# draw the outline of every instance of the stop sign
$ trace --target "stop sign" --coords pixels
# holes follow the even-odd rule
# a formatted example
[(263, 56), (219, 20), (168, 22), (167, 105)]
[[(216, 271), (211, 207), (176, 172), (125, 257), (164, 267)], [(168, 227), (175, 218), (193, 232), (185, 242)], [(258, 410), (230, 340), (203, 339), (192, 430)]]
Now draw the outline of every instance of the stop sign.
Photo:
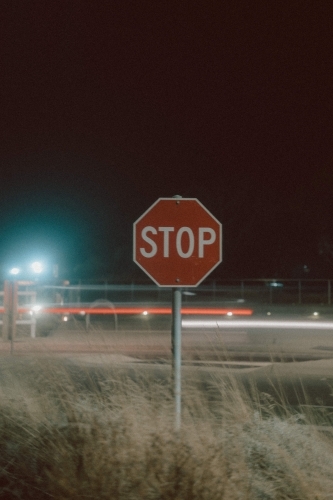
[(197, 286), (222, 260), (222, 226), (212, 214), (195, 198), (178, 198), (160, 198), (134, 223), (133, 246), (133, 259), (157, 285), (162, 286), (179, 287), (183, 286), (192, 287)]

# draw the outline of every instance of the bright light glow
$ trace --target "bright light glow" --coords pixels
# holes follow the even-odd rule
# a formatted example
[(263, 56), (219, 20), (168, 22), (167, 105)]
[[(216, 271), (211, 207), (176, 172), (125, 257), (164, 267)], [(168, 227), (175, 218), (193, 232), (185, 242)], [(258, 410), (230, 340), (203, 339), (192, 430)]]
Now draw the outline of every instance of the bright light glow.
[(283, 284), (275, 281), (272, 282), (271, 283), (270, 281), (269, 286), (274, 287), (283, 287)]
[(43, 271), (43, 267), (42, 263), (38, 262), (35, 262), (31, 264), (31, 268), (34, 273), (39, 274)]
[(67, 322), (68, 320), (68, 316), (64, 316), (63, 319), (64, 322)]
[(313, 316), (317, 316), (320, 314), (317, 312), (315, 312), (314, 311)]
[(231, 321), (223, 320), (203, 320), (205, 319), (192, 320), (182, 319), (182, 326), (185, 328), (237, 328), (265, 328), (269, 329), (273, 328), (306, 329), (313, 330), (317, 329), (328, 330), (333, 330), (333, 321), (329, 322), (296, 321), (280, 320), (273, 321), (271, 320), (235, 320)]
[(141, 313), (145, 316), (149, 315), (148, 314), (148, 310), (147, 312), (146, 310)]
[(40, 305), (35, 305), (32, 307), (32, 311), (36, 313), (37, 312), (39, 312), (42, 308), (42, 306)]
[(10, 274), (15, 275), (19, 274), (20, 273), (20, 269), (18, 267), (14, 267), (10, 270)]
[(228, 313), (227, 311), (227, 316), (233, 316), (233, 314), (230, 310)]
[(270, 316), (271, 314), (271, 312), (267, 312), (267, 315)]
[(86, 312), (85, 314), (85, 311), (80, 311), (80, 313), (78, 313), (82, 316), (85, 316)]
[[(78, 314), (84, 310), (88, 314), (142, 314), (146, 310), (141, 307), (121, 306), (112, 308), (108, 307), (87, 307), (84, 309), (80, 307), (59, 306), (55, 307), (50, 307), (44, 308), (46, 312), (53, 314)], [(225, 315), (229, 312), (231, 312), (236, 316), (250, 316), (254, 313), (252, 309), (231, 309), (233, 310), (218, 308), (193, 307), (189, 308), (185, 307), (181, 309), (181, 313), (185, 315)], [(168, 315), (172, 313), (171, 307), (151, 307), (147, 312), (150, 314), (164, 314)]]

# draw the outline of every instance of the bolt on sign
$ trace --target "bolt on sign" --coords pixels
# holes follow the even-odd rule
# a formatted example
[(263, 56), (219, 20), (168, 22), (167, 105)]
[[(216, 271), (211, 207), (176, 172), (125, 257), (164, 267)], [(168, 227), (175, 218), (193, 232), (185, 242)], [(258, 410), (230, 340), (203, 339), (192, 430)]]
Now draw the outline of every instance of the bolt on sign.
[(133, 246), (133, 259), (144, 272), (159, 286), (172, 287), (194, 287), (200, 284), (205, 278), (222, 260), (222, 225), (196, 198), (160, 198), (134, 223)]

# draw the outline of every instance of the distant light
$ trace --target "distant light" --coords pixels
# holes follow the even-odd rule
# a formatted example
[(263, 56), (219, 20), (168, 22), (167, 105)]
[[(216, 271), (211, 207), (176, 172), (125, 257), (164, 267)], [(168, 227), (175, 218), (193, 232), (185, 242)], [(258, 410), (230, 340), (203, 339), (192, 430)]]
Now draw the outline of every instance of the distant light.
[(68, 316), (64, 316), (63, 319), (64, 322), (67, 322), (68, 320)]
[(35, 313), (36, 314), (42, 310), (42, 306), (37, 304), (33, 305), (35, 306), (32, 306), (31, 311), (30, 309), (29, 313), (32, 317)]
[(319, 316), (319, 312), (315, 312), (314, 311), (313, 316)]
[(79, 314), (82, 316), (84, 316), (86, 314), (85, 311), (82, 310), (82, 312), (81, 310)]
[(31, 264), (31, 268), (34, 273), (39, 274), (43, 271), (43, 267), (42, 263), (38, 262), (35, 262)]
[(20, 273), (20, 269), (16, 267), (15, 267), (10, 270), (10, 274), (15, 275), (19, 274)]
[(141, 313), (145, 316), (149, 315), (148, 314), (148, 310), (147, 312), (146, 310)]
[(271, 312), (267, 312), (267, 315), (270, 316), (271, 314)]
[(230, 310), (228, 313), (227, 311), (227, 316), (233, 316), (233, 314)]
[(271, 283), (270, 281), (269, 286), (274, 287), (283, 287), (283, 284), (275, 281), (272, 282)]

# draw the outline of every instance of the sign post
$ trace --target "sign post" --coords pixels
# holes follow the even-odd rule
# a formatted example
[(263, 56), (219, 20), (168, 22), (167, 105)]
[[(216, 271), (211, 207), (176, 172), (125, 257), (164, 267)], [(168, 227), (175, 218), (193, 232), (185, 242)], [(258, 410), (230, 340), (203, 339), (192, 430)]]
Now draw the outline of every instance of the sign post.
[(173, 288), (172, 293), (172, 376), (174, 389), (175, 411), (175, 426), (177, 431), (180, 430), (181, 420), (181, 296), (182, 292), (180, 288)]
[(195, 198), (183, 198), (179, 196), (171, 198), (160, 198), (133, 224), (133, 261), (159, 286), (172, 287), (172, 360), (175, 406), (176, 430), (180, 430), (181, 418), (181, 301), (182, 287), (197, 287), (222, 260), (222, 227), (219, 221)]

